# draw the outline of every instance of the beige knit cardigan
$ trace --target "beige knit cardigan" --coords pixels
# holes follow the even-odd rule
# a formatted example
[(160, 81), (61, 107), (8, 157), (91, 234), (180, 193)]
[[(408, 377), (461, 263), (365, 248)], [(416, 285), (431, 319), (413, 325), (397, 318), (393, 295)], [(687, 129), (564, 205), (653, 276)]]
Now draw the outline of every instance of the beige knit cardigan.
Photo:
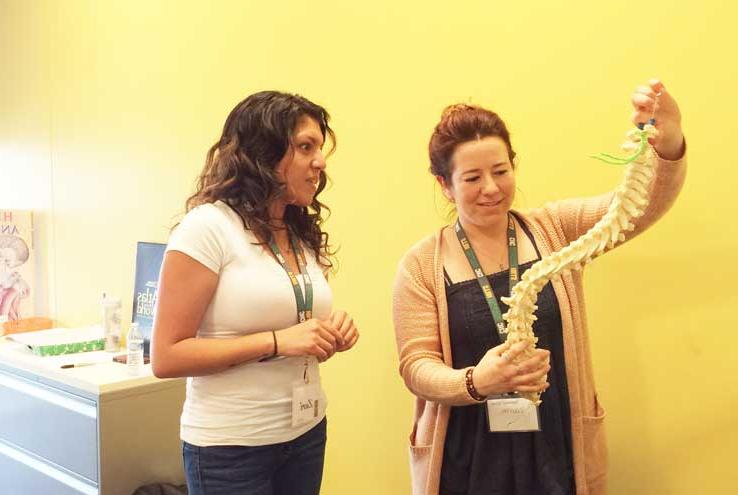
[[(399, 370), (407, 387), (416, 397), (413, 427), (410, 436), (410, 455), (412, 495), (438, 495), (440, 475), (450, 407), (476, 403), (468, 394), (465, 384), (465, 369), (453, 369), (443, 268), (444, 254), (441, 247), (442, 229), (413, 246), (400, 262), (393, 293), (393, 317), (399, 356)], [(606, 493), (607, 455), (604, 422), (605, 413), (599, 403), (594, 382), (583, 294), (583, 275), (581, 271), (571, 271), (551, 280), (560, 307), (571, 418), (573, 461), (577, 495), (600, 495)], [(598, 197), (560, 201), (519, 215), (531, 232), (542, 257), (562, 248), (585, 233), (606, 213), (612, 198), (611, 193)], [(635, 221), (636, 228), (626, 236), (630, 239), (650, 226), (670, 208), (679, 193), (686, 174), (686, 159), (674, 161), (657, 159), (656, 172), (650, 186), (650, 203), (644, 215)]]

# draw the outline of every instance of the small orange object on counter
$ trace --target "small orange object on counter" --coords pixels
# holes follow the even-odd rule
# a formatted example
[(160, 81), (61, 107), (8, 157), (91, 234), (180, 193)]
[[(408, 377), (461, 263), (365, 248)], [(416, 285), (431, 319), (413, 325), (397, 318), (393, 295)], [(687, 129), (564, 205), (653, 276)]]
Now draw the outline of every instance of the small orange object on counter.
[(22, 319), (4, 322), (2, 325), (2, 329), (0, 335), (10, 335), (8, 334), (27, 332), (54, 328), (54, 323), (52, 319), (44, 317), (32, 317)]

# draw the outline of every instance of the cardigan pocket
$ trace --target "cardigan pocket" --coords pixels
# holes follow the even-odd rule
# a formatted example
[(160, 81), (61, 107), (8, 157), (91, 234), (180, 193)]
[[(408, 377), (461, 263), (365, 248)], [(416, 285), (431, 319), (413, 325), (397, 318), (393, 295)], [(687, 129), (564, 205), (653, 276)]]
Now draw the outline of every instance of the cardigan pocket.
[(606, 414), (604, 410), (599, 403), (595, 394), (595, 416), (583, 416), (584, 464), (587, 483), (590, 495), (600, 495), (605, 493), (606, 487), (608, 456), (606, 441), (606, 435), (604, 421)]
[(432, 445), (416, 445), (416, 438), (417, 424), (416, 424), (409, 438), (410, 473), (412, 490), (412, 495), (424, 495), (428, 480), (430, 465)]

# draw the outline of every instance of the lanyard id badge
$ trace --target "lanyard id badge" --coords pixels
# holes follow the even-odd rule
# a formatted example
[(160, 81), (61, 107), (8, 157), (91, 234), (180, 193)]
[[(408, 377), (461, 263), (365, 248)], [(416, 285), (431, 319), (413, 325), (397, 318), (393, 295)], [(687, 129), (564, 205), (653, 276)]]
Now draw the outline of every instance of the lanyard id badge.
[(289, 239), (297, 261), (299, 272), (303, 279), (305, 290), (304, 296), (297, 277), (287, 263), (279, 248), (273, 238), (270, 240), (269, 245), (274, 255), (288, 276), (293, 289), (297, 308), (297, 317), (299, 324), (312, 318), (313, 300), (313, 289), (311, 280), (307, 268), (307, 263), (303, 249), (297, 243), (293, 235), (289, 235)]
[(323, 398), (322, 390), (319, 384), (310, 382), (308, 371), (309, 360), (306, 356), (303, 376), (303, 380), (293, 384), (292, 391), (292, 427), (298, 427), (323, 417), (325, 413), (325, 402)]
[[(297, 427), (318, 419), (324, 415), (325, 403), (320, 385), (316, 383), (311, 383), (308, 371), (310, 358), (306, 356), (304, 362), (303, 375), (302, 380), (292, 385), (292, 426)], [(299, 271), (303, 279), (305, 291), (304, 295), (297, 278), (289, 266), (273, 239), (269, 243), (271, 249), (280, 264), (289, 277), (295, 296), (297, 311), (297, 322), (302, 323), (312, 318), (313, 300), (313, 287), (307, 268), (307, 262), (302, 248), (296, 242), (294, 236), (290, 235), (290, 242), (295, 253)]]
[[(270, 249), (280, 265), (287, 275), (293, 290), (296, 303), (297, 313), (298, 324), (312, 318), (313, 298), (313, 291), (312, 282), (307, 269), (307, 262), (303, 250), (295, 241), (294, 237), (288, 233), (288, 237), (297, 261), (299, 272), (303, 279), (305, 290), (304, 296), (298, 280), (294, 273), (287, 263), (285, 258), (282, 254), (273, 237), (268, 242)], [(260, 359), (260, 362), (270, 361), (277, 358), (275, 356), (271, 356)]]
[[(457, 220), (455, 227), (455, 231), (460, 244), (477, 280), (494, 320), (497, 332), (502, 343), (506, 341), (507, 335), (507, 331), (500, 307), (491, 286), (471, 245), (459, 220)], [(519, 279), (517, 241), (516, 233), (512, 215), (508, 214), (508, 226), (507, 230), (508, 244), (509, 278), (509, 284), (510, 292)]]
[[(489, 432), (507, 432), (540, 431), (540, 419), (538, 407), (529, 400), (518, 397), (514, 394), (507, 394), (486, 400), (486, 404)], [(490, 284), (467, 237), (458, 219), (455, 225), (457, 237), (472, 269), (489, 308), (495, 323), (495, 327), (501, 342), (505, 342), (507, 338), (507, 331), (500, 307)], [(519, 280), (517, 236), (512, 215), (508, 213), (508, 226), (507, 230), (509, 273), (509, 292)]]
[(503, 396), (503, 397), (488, 399), (486, 402), (488, 424), (490, 432), (520, 432), (541, 431), (539, 408), (532, 402), (525, 398), (510, 396)]

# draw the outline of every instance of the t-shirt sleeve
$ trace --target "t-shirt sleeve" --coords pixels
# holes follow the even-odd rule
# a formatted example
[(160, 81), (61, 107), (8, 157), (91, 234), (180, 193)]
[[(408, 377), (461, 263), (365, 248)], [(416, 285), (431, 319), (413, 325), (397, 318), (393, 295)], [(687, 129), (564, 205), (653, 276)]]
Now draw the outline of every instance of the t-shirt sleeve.
[(227, 249), (225, 245), (224, 226), (225, 220), (224, 216), (214, 205), (206, 204), (197, 207), (186, 214), (182, 221), (174, 230), (170, 236), (166, 251), (179, 251), (193, 258), (217, 274), (219, 274), (226, 261)]

